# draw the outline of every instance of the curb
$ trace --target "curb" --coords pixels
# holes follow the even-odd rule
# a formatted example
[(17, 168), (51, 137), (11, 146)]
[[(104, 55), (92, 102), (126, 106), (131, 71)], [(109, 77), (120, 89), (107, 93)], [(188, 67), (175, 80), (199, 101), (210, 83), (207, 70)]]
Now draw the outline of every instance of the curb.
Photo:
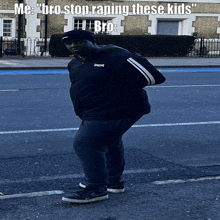
[(5, 70), (48, 70), (46, 69), (50, 70), (55, 69), (60, 69), (67, 70), (67, 67), (62, 67), (58, 66), (60, 67), (2, 67), (1, 66), (0, 71)]
[[(220, 65), (197, 65), (199, 66), (191, 65), (169, 65), (165, 66), (161, 65), (153, 65), (157, 68), (165, 68), (163, 69), (168, 68), (220, 68)], [(42, 70), (51, 69), (49, 70), (56, 69), (65, 69), (66, 71), (67, 67), (53, 67), (55, 66), (51, 67), (44, 67), (40, 66), (42, 67), (0, 67), (0, 71), (5, 70)]]

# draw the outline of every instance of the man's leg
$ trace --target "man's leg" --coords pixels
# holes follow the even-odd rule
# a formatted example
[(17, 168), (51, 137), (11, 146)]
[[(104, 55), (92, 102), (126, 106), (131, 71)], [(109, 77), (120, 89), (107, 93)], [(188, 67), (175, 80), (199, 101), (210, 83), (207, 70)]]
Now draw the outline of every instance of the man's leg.
[(122, 137), (118, 138), (115, 138), (114, 143), (115, 144), (111, 143), (109, 146), (108, 151), (106, 155), (106, 160), (107, 172), (108, 176), (107, 179), (107, 183), (108, 185), (112, 185), (120, 183), (122, 174), (124, 170), (125, 165), (124, 152), (124, 147), (122, 139)]
[(106, 156), (106, 162), (108, 174), (107, 183), (109, 189), (112, 188), (112, 192), (122, 192), (124, 191), (123, 187), (123, 183), (121, 181), (121, 177), (124, 170), (125, 163), (124, 156), (124, 147), (122, 139), (122, 135), (138, 120), (140, 119), (140, 117), (136, 117), (134, 118), (122, 119), (118, 121), (117, 130), (117, 135), (111, 142), (108, 147), (108, 150)]
[(108, 199), (108, 193), (106, 189), (106, 180), (107, 176), (106, 167), (106, 154), (107, 150), (105, 138), (109, 135), (111, 128), (111, 123), (103, 121), (83, 121), (74, 139), (74, 143), (73, 143), (75, 151), (78, 156), (80, 160), (85, 174), (86, 180), (86, 188), (64, 195), (62, 199), (63, 201), (75, 203), (86, 203), (105, 200)]
[(99, 187), (102, 188), (106, 186), (106, 180), (107, 176), (106, 169), (106, 161), (105, 156), (107, 149), (103, 142), (105, 138), (103, 136), (107, 136), (107, 131), (103, 125), (102, 121), (83, 121), (81, 124), (79, 129), (74, 139), (73, 145), (76, 153), (79, 158), (83, 168), (86, 179), (86, 185), (89, 186)]
[(87, 181), (85, 182), (86, 186), (93, 185), (101, 185), (106, 184), (114, 184), (120, 183), (122, 173), (123, 173), (125, 164), (124, 157), (124, 148), (122, 140), (122, 135), (141, 117), (134, 117), (136, 118), (121, 119), (117, 120), (99, 121), (86, 121), (82, 122), (80, 128), (75, 137), (74, 144), (74, 148), (77, 154), (81, 161), (86, 178)]
[[(108, 198), (106, 190), (107, 170), (109, 175), (109, 180), (111, 179), (115, 181), (120, 179), (121, 176), (124, 169), (124, 153), (123, 144), (121, 139), (123, 134), (140, 118), (136, 119), (111, 120), (105, 121), (83, 121), (80, 126), (79, 130), (76, 135), (74, 141), (74, 148), (82, 164), (86, 179), (86, 188), (67, 197), (63, 197), (63, 201), (78, 203), (85, 203), (104, 200)], [(106, 170), (106, 163), (108, 168)], [(107, 155), (107, 161), (105, 160)]]

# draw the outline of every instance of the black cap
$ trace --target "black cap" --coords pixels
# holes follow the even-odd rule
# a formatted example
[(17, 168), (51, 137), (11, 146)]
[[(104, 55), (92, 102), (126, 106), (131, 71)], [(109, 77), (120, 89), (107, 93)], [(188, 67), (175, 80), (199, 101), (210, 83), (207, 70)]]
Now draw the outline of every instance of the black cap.
[(62, 40), (64, 42), (70, 40), (79, 39), (83, 39), (88, 40), (93, 42), (95, 41), (93, 36), (92, 33), (88, 32), (89, 31), (79, 30), (73, 30), (68, 32), (67, 31), (64, 35), (63, 33)]

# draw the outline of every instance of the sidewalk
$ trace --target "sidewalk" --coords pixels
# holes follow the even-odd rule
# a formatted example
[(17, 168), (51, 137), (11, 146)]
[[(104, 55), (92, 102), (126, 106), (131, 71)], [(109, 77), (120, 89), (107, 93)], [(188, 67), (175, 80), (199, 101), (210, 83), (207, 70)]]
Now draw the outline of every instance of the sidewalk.
[[(14, 59), (12, 58), (8, 59), (2, 58), (4, 59), (0, 59), (0, 70), (9, 69), (43, 69), (65, 69), (71, 59), (69, 58), (46, 58), (40, 57), (42, 58), (35, 58)], [(180, 67), (220, 67), (220, 58), (148, 58), (148, 59), (155, 67), (159, 68)]]

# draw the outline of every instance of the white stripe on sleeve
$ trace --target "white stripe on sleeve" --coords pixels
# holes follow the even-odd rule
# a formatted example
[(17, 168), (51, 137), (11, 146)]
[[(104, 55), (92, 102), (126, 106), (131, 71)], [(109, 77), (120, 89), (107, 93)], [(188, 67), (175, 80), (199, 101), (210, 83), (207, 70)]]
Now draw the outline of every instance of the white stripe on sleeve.
[(153, 85), (155, 84), (155, 80), (154, 78), (146, 68), (145, 68), (139, 63), (132, 58), (130, 58), (126, 60), (131, 64), (138, 70), (142, 73), (147, 80), (148, 82), (148, 87), (149, 85)]

